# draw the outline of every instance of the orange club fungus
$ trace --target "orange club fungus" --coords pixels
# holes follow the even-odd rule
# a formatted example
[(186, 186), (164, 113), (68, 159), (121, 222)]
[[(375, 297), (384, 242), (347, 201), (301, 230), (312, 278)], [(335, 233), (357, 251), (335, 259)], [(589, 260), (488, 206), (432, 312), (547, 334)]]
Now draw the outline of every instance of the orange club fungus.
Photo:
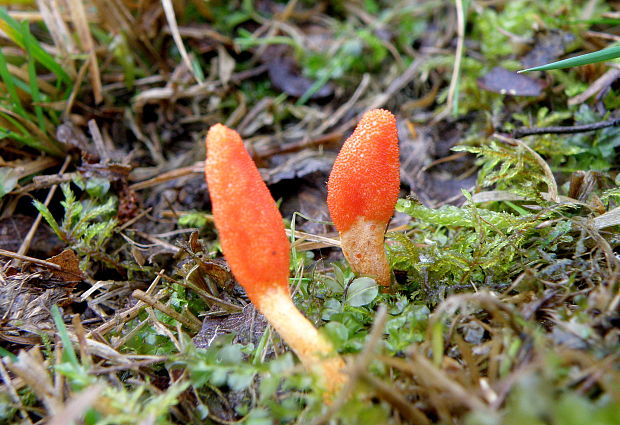
[(352, 134), (344, 143), (337, 157), (329, 177), (327, 202), (331, 217), (340, 235), (342, 250), (353, 271), (358, 274), (373, 277), (381, 286), (389, 286), (391, 282), (391, 273), (384, 248), (384, 236), (388, 223), (394, 212), (400, 188), (398, 135), (395, 116), (387, 110), (375, 109), (365, 113)]
[(212, 212), (224, 255), (236, 279), (245, 289), (248, 297), (300, 359), (306, 368), (318, 373), (322, 384), (330, 393), (340, 387), (345, 380), (343, 360), (338, 356), (330, 342), (321, 335), (313, 325), (296, 307), (292, 301), (288, 284), (290, 248), (280, 213), (256, 166), (244, 146), (240, 134), (220, 123), (210, 127), (206, 138), (207, 152), (205, 172), (212, 205)]

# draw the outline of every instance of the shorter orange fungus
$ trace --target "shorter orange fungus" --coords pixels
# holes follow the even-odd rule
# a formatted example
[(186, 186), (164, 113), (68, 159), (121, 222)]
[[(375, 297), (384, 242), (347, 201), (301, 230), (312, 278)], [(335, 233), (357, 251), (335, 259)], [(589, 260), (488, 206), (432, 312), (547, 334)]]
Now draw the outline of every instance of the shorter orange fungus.
[(398, 134), (394, 115), (387, 110), (375, 109), (365, 113), (352, 134), (345, 142), (337, 157), (329, 178), (327, 202), (331, 217), (340, 235), (343, 252), (354, 272), (375, 278), (380, 285), (388, 286), (391, 281), (391, 274), (383, 246), (385, 230), (394, 210), (398, 197), (400, 187)]

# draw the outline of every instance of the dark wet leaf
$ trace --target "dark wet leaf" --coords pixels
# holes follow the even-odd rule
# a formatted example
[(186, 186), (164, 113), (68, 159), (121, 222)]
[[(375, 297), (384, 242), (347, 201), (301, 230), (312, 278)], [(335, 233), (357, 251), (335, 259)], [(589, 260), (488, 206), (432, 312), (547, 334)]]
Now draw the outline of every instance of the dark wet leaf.
[[(295, 229), (314, 234), (320, 234), (328, 232), (330, 229), (324, 224), (319, 222), (330, 221), (326, 200), (326, 190), (323, 188), (318, 188), (314, 185), (307, 184), (305, 181), (298, 185), (295, 196), (289, 197), (282, 203), (281, 210), (286, 216), (290, 216), (295, 212), (300, 212), (303, 216), (311, 218), (316, 221), (311, 221), (297, 217), (295, 223)], [(324, 176), (323, 182), (327, 181), (327, 176)]]
[(524, 75), (519, 74), (500, 67), (494, 67), (489, 73), (478, 79), (478, 84), (482, 89), (500, 94), (516, 96), (539, 96), (545, 86), (543, 82)]
[[(302, 75), (298, 66), (292, 57), (284, 56), (279, 56), (268, 62), (268, 71), (271, 82), (275, 88), (293, 97), (301, 97), (313, 86), (314, 82)], [(312, 99), (326, 98), (332, 95), (334, 90), (331, 84), (328, 83), (313, 93), (310, 97)]]
[[(203, 276), (208, 278), (215, 284), (217, 288), (229, 288), (234, 285), (235, 280), (227, 263), (221, 259), (202, 259), (199, 263), (201, 271), (204, 273)], [(202, 288), (206, 290), (207, 288), (203, 286)]]
[(575, 36), (570, 33), (559, 31), (551, 31), (549, 32), (538, 33), (536, 37), (535, 45), (529, 53), (522, 58), (521, 62), (525, 68), (529, 68), (537, 66), (557, 60), (562, 55), (566, 52), (567, 45), (571, 43), (575, 40)]
[(81, 151), (94, 154), (87, 138), (83, 131), (70, 122), (66, 122), (59, 125), (56, 130), (56, 136), (59, 141), (66, 145), (71, 147), (76, 148)]
[(283, 180), (299, 179), (314, 173), (319, 172), (327, 176), (331, 170), (334, 158), (331, 156), (308, 150), (304, 150), (286, 157), (286, 160), (280, 164), (266, 171), (263, 176), (267, 184), (271, 185), (279, 182)]

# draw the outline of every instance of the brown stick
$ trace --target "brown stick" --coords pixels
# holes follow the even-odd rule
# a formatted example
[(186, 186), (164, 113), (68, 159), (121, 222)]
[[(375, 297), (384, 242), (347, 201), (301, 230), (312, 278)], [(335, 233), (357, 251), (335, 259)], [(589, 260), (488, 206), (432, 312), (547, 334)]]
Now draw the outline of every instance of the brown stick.
[(196, 332), (200, 331), (202, 327), (202, 323), (194, 317), (186, 317), (182, 315), (169, 306), (164, 304), (159, 301), (155, 300), (142, 291), (140, 290), (135, 290), (132, 294), (133, 297), (164, 313), (187, 327), (192, 330)]

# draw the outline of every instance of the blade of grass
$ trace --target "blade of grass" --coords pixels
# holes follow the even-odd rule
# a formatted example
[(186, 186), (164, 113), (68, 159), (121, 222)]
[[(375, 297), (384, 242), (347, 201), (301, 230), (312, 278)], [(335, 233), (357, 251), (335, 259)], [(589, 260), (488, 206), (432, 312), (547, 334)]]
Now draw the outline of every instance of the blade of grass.
[(57, 305), (53, 305), (51, 309), (51, 313), (55, 324), (64, 347), (63, 353), (63, 357), (73, 365), (75, 366), (79, 366), (79, 364), (76, 353), (71, 342), (71, 340), (66, 327), (60, 313), (60, 311)]
[(19, 97), (14, 83), (14, 79), (13, 75), (9, 72), (7, 63), (6, 58), (0, 49), (0, 77), (4, 83), (10, 99), (12, 103), (13, 107), (18, 113), (25, 116), (26, 112), (22, 106), (21, 101)]
[(303, 105), (317, 92), (329, 81), (332, 75), (332, 72), (329, 72), (313, 83), (299, 99), (295, 104), (299, 106)]
[[(29, 133), (25, 126), (22, 125), (18, 120), (18, 119), (8, 113), (8, 110), (4, 110), (4, 108), (0, 106), (0, 118), (4, 118), (14, 129), (6, 128), (10, 126), (5, 124), (3, 130), (8, 134), (12, 136), (17, 135), (18, 131), (20, 136), (20, 137), (27, 138), (29, 137)], [(30, 118), (28, 114), (25, 112), (23, 118), (29, 120)]]
[(616, 46), (608, 48), (599, 51), (577, 56), (575, 57), (562, 60), (539, 66), (518, 71), (518, 73), (534, 71), (550, 70), (555, 69), (561, 69), (578, 66), (601, 62), (613, 59), (620, 57), (620, 46)]
[(17, 361), (17, 359), (18, 359), (16, 355), (1, 347), (0, 348), (0, 357), (7, 357), (11, 359), (13, 361)]
[(202, 85), (203, 81), (200, 76), (205, 74), (202, 71), (197, 73), (194, 65), (198, 66), (198, 62), (193, 64), (186, 49), (179, 31), (175, 11), (171, 0), (161, 0), (162, 5), (166, 19), (170, 28), (170, 32), (183, 61), (198, 83)]
[(30, 33), (24, 34), (20, 24), (13, 18), (9, 15), (5, 8), (0, 7), (0, 29), (16, 44), (24, 49), (26, 44), (25, 38), (28, 37), (32, 45), (31, 52), (35, 60), (51, 72), (55, 74), (63, 83), (71, 84), (71, 79), (61, 66), (56, 62), (52, 56), (43, 49), (39, 43)]
[(34, 124), (30, 118), (21, 116), (11, 110), (0, 106), (0, 119), (3, 119), (9, 123), (9, 130), (11, 125), (23, 134), (20, 135), (25, 139), (21, 140), (16, 137), (11, 137), (20, 141), (26, 145), (36, 149), (44, 151), (55, 156), (64, 156), (64, 153), (62, 149), (54, 140), (50, 139), (46, 132), (40, 130), (38, 126)]
[[(29, 87), (24, 81), (28, 79), (28, 71), (23, 69), (20, 67), (11, 63), (7, 59), (7, 67), (13, 78), (17, 88), (22, 90), (30, 94)], [(39, 78), (38, 81), (40, 91), (46, 95), (59, 96), (59, 90), (51, 84)]]
[(456, 0), (457, 22), (457, 45), (455, 55), (455, 59), (451, 81), (449, 89), (447, 103), (448, 107), (452, 106), (452, 113), (455, 117), (458, 113), (461, 66), (463, 56), (466, 20), (466, 14), (469, 4), (468, 0)]
[(31, 5), (35, 2), (32, 0), (0, 0), (0, 5), (26, 5)]
[[(29, 137), (11, 130), (4, 127), (0, 127), (0, 140), (4, 138), (9, 138), (15, 140), (24, 145), (28, 145), (28, 141)], [(0, 118), (4, 118), (9, 120), (9, 118), (2, 114), (0, 114)], [(0, 123), (2, 122), (0, 119)]]
[(45, 133), (45, 118), (43, 114), (43, 109), (40, 105), (43, 100), (39, 91), (38, 80), (36, 70), (36, 63), (32, 55), (33, 45), (32, 41), (34, 38), (30, 36), (30, 30), (27, 22), (22, 22), (23, 32), (26, 36), (24, 39), (25, 43), (25, 47), (28, 59), (28, 66), (29, 82), (32, 100), (32, 105), (35, 111), (39, 127)]
[(432, 327), (431, 333), (431, 337), (433, 364), (436, 366), (440, 366), (443, 360), (444, 352), (444, 347), (443, 332), (444, 328), (443, 324), (441, 320), (437, 320)]

